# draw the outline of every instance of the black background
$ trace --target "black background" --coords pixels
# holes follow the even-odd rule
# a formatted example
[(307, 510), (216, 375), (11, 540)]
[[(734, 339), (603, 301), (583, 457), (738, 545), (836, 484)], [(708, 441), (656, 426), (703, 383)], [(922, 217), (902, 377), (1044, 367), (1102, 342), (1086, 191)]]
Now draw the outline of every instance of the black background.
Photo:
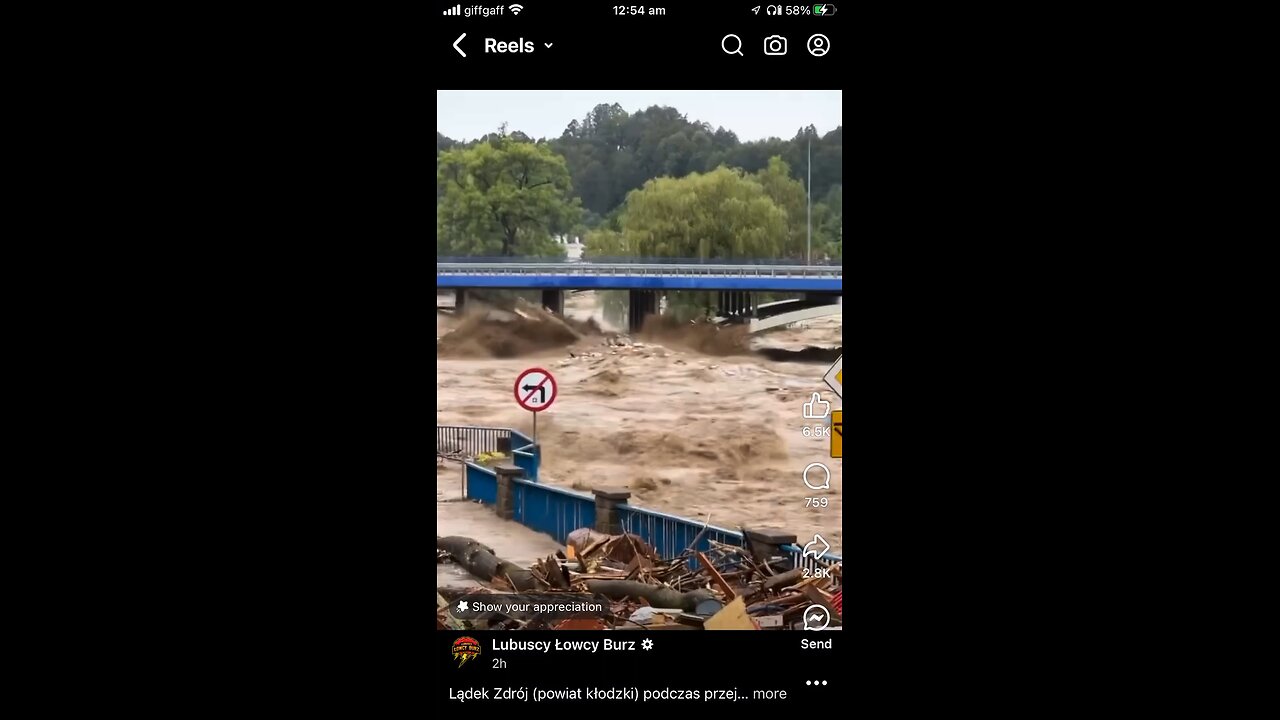
[[(709, 689), (736, 689), (738, 695), (750, 696), (753, 690), (785, 690), (787, 699), (759, 700), (776, 705), (798, 701), (822, 701), (835, 699), (840, 675), (838, 655), (845, 631), (811, 632), (781, 631), (661, 631), (472, 632), (436, 631), (432, 644), (437, 682), (435, 691), (439, 702), (457, 708), (523, 710), (542, 703), (480, 701), (460, 703), (449, 699), (450, 689), (494, 687), (558, 689), (580, 687), (666, 688), (705, 691)], [(565, 652), (493, 651), (492, 640), (557, 640), (634, 641), (635, 651)], [(451, 652), (453, 641), (467, 635), (481, 642), (481, 655), (459, 667)], [(685, 707), (738, 707), (755, 701), (700, 700), (668, 703)], [(832, 640), (832, 649), (800, 649), (801, 640)], [(641, 650), (641, 641), (647, 638), (654, 641), (653, 650)], [(494, 658), (506, 660), (507, 668), (494, 669)], [(806, 685), (804, 681), (828, 681), (828, 685)], [(608, 701), (621, 707), (640, 703)]]
[[(853, 56), (840, 29), (853, 13), (853, 3), (836, 3), (837, 13), (831, 16), (766, 16), (766, 5), (756, 2), (665, 2), (665, 17), (616, 16), (613, 2), (557, 3), (546, 0), (529, 0), (520, 14), (488, 17), (442, 16), (443, 9), (459, 3), (436, 2), (431, 19), (433, 74), (438, 89), (648, 87), (655, 88), (786, 89), (823, 89), (840, 87), (838, 73)], [(503, 41), (531, 40), (536, 47), (533, 53), (506, 54), (484, 53), (485, 37)], [(827, 36), (831, 49), (823, 57), (814, 57), (805, 49), (809, 38), (817, 32)], [(777, 34), (788, 39), (787, 55), (765, 56), (764, 38)], [(721, 48), (722, 38), (732, 32), (742, 39), (742, 56), (726, 54)], [(459, 45), (467, 55), (464, 59), (451, 46), (464, 31), (466, 36)], [(758, 16), (750, 8), (761, 6)]]
[[(437, 89), (586, 89), (607, 88), (832, 89), (843, 84), (837, 73), (850, 56), (839, 29), (853, 13), (852, 3), (838, 3), (835, 17), (768, 16), (765, 4), (756, 2), (665, 2), (665, 17), (615, 16), (612, 2), (570, 3), (530, 0), (518, 16), (467, 17), (441, 15), (443, 9), (459, 3), (436, 2), (428, 19), (433, 44), (431, 74)], [(731, 689), (746, 697), (755, 689), (785, 690), (786, 700), (761, 701), (780, 707), (802, 701), (829, 701), (836, 697), (840, 647), (845, 632), (751, 631), (469, 632), (435, 631), (430, 640), (430, 662), (434, 663), (433, 691), (439, 704), (452, 709), (521, 711), (535, 706), (531, 703), (477, 701), (460, 703), (449, 699), (450, 689), (509, 687), (513, 688), (626, 687), (698, 690)], [(494, 638), (526, 641), (550, 639), (635, 641), (654, 639), (654, 650), (605, 653), (563, 653), (493, 652), (491, 643)], [(494, 54), (482, 52), (486, 36), (503, 42), (529, 40), (535, 43), (534, 53)], [(453, 641), (464, 635), (481, 642), (481, 656), (459, 667), (451, 652)], [(788, 38), (786, 56), (764, 56), (763, 39), (774, 33)], [(832, 47), (824, 57), (813, 57), (805, 48), (813, 33), (824, 33)], [(725, 54), (719, 43), (728, 32), (742, 37), (742, 56)], [(741, 707), (755, 702), (699, 701), (679, 702), (678, 707)], [(801, 649), (801, 639), (832, 640), (833, 649)], [(464, 59), (451, 46), (463, 31)], [(493, 669), (495, 656), (507, 661), (507, 669)], [(828, 681), (829, 685), (805, 685), (805, 680)], [(618, 708), (638, 703), (616, 702)]]
[[(420, 124), (413, 85), (424, 69), (436, 87), (827, 88), (852, 84), (852, 56), (837, 29), (820, 72), (775, 76), (799, 56), (768, 64), (675, 45), (679, 30), (664, 25), (643, 56), (598, 53), (537, 75), (532, 55), (503, 73), (464, 75), (437, 37), (443, 4), (428, 7), (427, 63), (417, 60), (419, 14), (257, 8), (252, 15), (174, 8), (164, 21), (181, 32), (155, 34), (153, 21), (80, 23), (90, 61), (74, 63), (92, 92), (65, 92), (85, 132), (69, 146), (86, 160), (84, 170), (111, 169), (113, 181), (67, 187), (75, 212), (61, 213), (88, 238), (127, 228), (127, 242), (60, 269), (83, 270), (67, 288), (92, 331), (51, 347), (91, 358), (66, 435), (69, 463), (94, 473), (118, 465), (142, 477), (98, 487), (76, 504), (58, 482), (31, 509), (71, 513), (68, 540), (32, 550), (69, 590), (92, 586), (94, 603), (31, 608), (70, 623), (63, 635), (95, 660), (88, 695), (138, 705), (227, 707), (390, 715), (417, 708), (423, 652), (431, 677), (454, 635), (432, 632), (418, 644), (417, 503), (399, 490), (422, 464), (415, 424), (426, 398), (409, 398), (421, 373), (415, 334), (420, 214), (411, 147)], [(1114, 704), (1117, 690), (1169, 695), (1131, 672), (1179, 681), (1166, 618), (1169, 584), (1133, 570), (1193, 507), (1152, 514), (1150, 483), (1117, 483), (1097, 469), (1187, 464), (1186, 454), (1166, 453), (1173, 413), (1147, 389), (1166, 327), (1134, 331), (1165, 296), (1171, 318), (1182, 308), (1164, 273), (1150, 271), (1160, 243), (1188, 225), (1196, 184), (1170, 163), (1197, 169), (1212, 147), (1187, 162), (1169, 150), (1186, 137), (1187, 88), (1177, 88), (1189, 61), (1120, 25), (1100, 37), (1097, 14), (962, 7), (879, 11), (860, 48), (878, 67), (859, 70), (858, 251), (860, 416), (859, 557), (859, 678), (846, 649), (844, 697), (927, 713), (960, 709)], [(791, 633), (689, 632), (691, 669), (647, 665), (638, 672), (769, 677), (789, 667), (775, 646)], [(794, 22), (851, 23), (851, 6), (832, 17)], [(129, 402), (98, 401), (117, 388)], [(1170, 559), (1156, 569), (1176, 581)]]

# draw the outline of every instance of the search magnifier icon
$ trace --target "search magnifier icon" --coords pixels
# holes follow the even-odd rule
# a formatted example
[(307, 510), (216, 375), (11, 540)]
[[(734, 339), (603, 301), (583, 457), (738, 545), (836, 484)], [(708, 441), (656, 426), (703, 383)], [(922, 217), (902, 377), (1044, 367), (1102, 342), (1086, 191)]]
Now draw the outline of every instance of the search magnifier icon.
[(740, 37), (734, 34), (728, 34), (722, 40), (722, 50), (728, 54), (737, 54), (743, 56), (741, 51), (742, 41)]

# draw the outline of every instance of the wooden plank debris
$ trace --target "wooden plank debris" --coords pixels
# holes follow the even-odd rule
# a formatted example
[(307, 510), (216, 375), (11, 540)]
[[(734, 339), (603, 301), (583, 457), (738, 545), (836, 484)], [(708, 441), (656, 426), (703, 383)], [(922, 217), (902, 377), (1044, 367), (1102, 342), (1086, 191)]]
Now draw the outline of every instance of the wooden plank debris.
[(732, 600), (738, 596), (732, 588), (716, 569), (713, 563), (709, 560), (705, 554), (699, 551), (695, 553), (705, 569), (711, 577), (713, 583), (724, 592), (726, 600)]
[[(841, 589), (842, 566), (838, 563), (827, 566), (829, 572), (806, 577), (792, 557), (761, 542), (748, 549), (708, 538), (706, 528), (677, 556), (662, 558), (638, 535), (627, 533), (612, 535), (585, 527), (571, 532), (564, 549), (536, 560), (527, 568), (497, 558), (490, 548), (468, 537), (437, 538), (437, 562), (454, 562), (488, 582), (488, 589), (439, 588), (437, 594), (437, 627), (461, 630), (578, 629), (782, 629), (801, 626), (805, 609), (815, 603), (832, 610), (834, 594)], [(599, 618), (508, 617), (494, 612), (475, 620), (462, 621), (449, 614), (450, 603), (464, 594), (518, 593), (584, 593), (606, 601), (606, 612)], [(841, 625), (839, 613), (832, 613), (832, 627)]]
[(711, 630), (755, 630), (760, 629), (747, 613), (744, 601), (740, 598), (736, 598), (704, 623), (704, 629)]

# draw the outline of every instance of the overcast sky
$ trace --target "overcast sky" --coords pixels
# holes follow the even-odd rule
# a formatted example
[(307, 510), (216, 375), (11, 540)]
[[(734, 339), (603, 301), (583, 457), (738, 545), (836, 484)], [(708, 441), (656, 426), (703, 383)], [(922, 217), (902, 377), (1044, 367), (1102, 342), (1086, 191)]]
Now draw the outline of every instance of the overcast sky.
[(560, 136), (571, 120), (584, 118), (597, 104), (619, 103), (629, 114), (656, 105), (675, 107), (691, 121), (699, 121), (734, 131), (740, 140), (749, 141), (772, 137), (791, 139), (800, 128), (812, 124), (821, 136), (842, 125), (842, 91), (686, 90), (473, 90), (437, 90), (437, 130), (455, 140), (470, 140), (495, 131), (505, 121), (509, 131), (521, 131), (533, 138), (555, 138)]

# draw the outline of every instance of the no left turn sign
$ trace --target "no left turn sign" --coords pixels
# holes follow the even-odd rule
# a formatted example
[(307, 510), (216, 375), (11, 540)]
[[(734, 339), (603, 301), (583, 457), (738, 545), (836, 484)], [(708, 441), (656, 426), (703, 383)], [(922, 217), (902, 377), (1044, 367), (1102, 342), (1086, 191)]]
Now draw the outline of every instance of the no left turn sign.
[(517, 403), (523, 408), (534, 413), (547, 409), (555, 400), (557, 393), (557, 387), (555, 379), (547, 370), (540, 368), (531, 368), (525, 370), (517, 377), (514, 388), (514, 392)]

